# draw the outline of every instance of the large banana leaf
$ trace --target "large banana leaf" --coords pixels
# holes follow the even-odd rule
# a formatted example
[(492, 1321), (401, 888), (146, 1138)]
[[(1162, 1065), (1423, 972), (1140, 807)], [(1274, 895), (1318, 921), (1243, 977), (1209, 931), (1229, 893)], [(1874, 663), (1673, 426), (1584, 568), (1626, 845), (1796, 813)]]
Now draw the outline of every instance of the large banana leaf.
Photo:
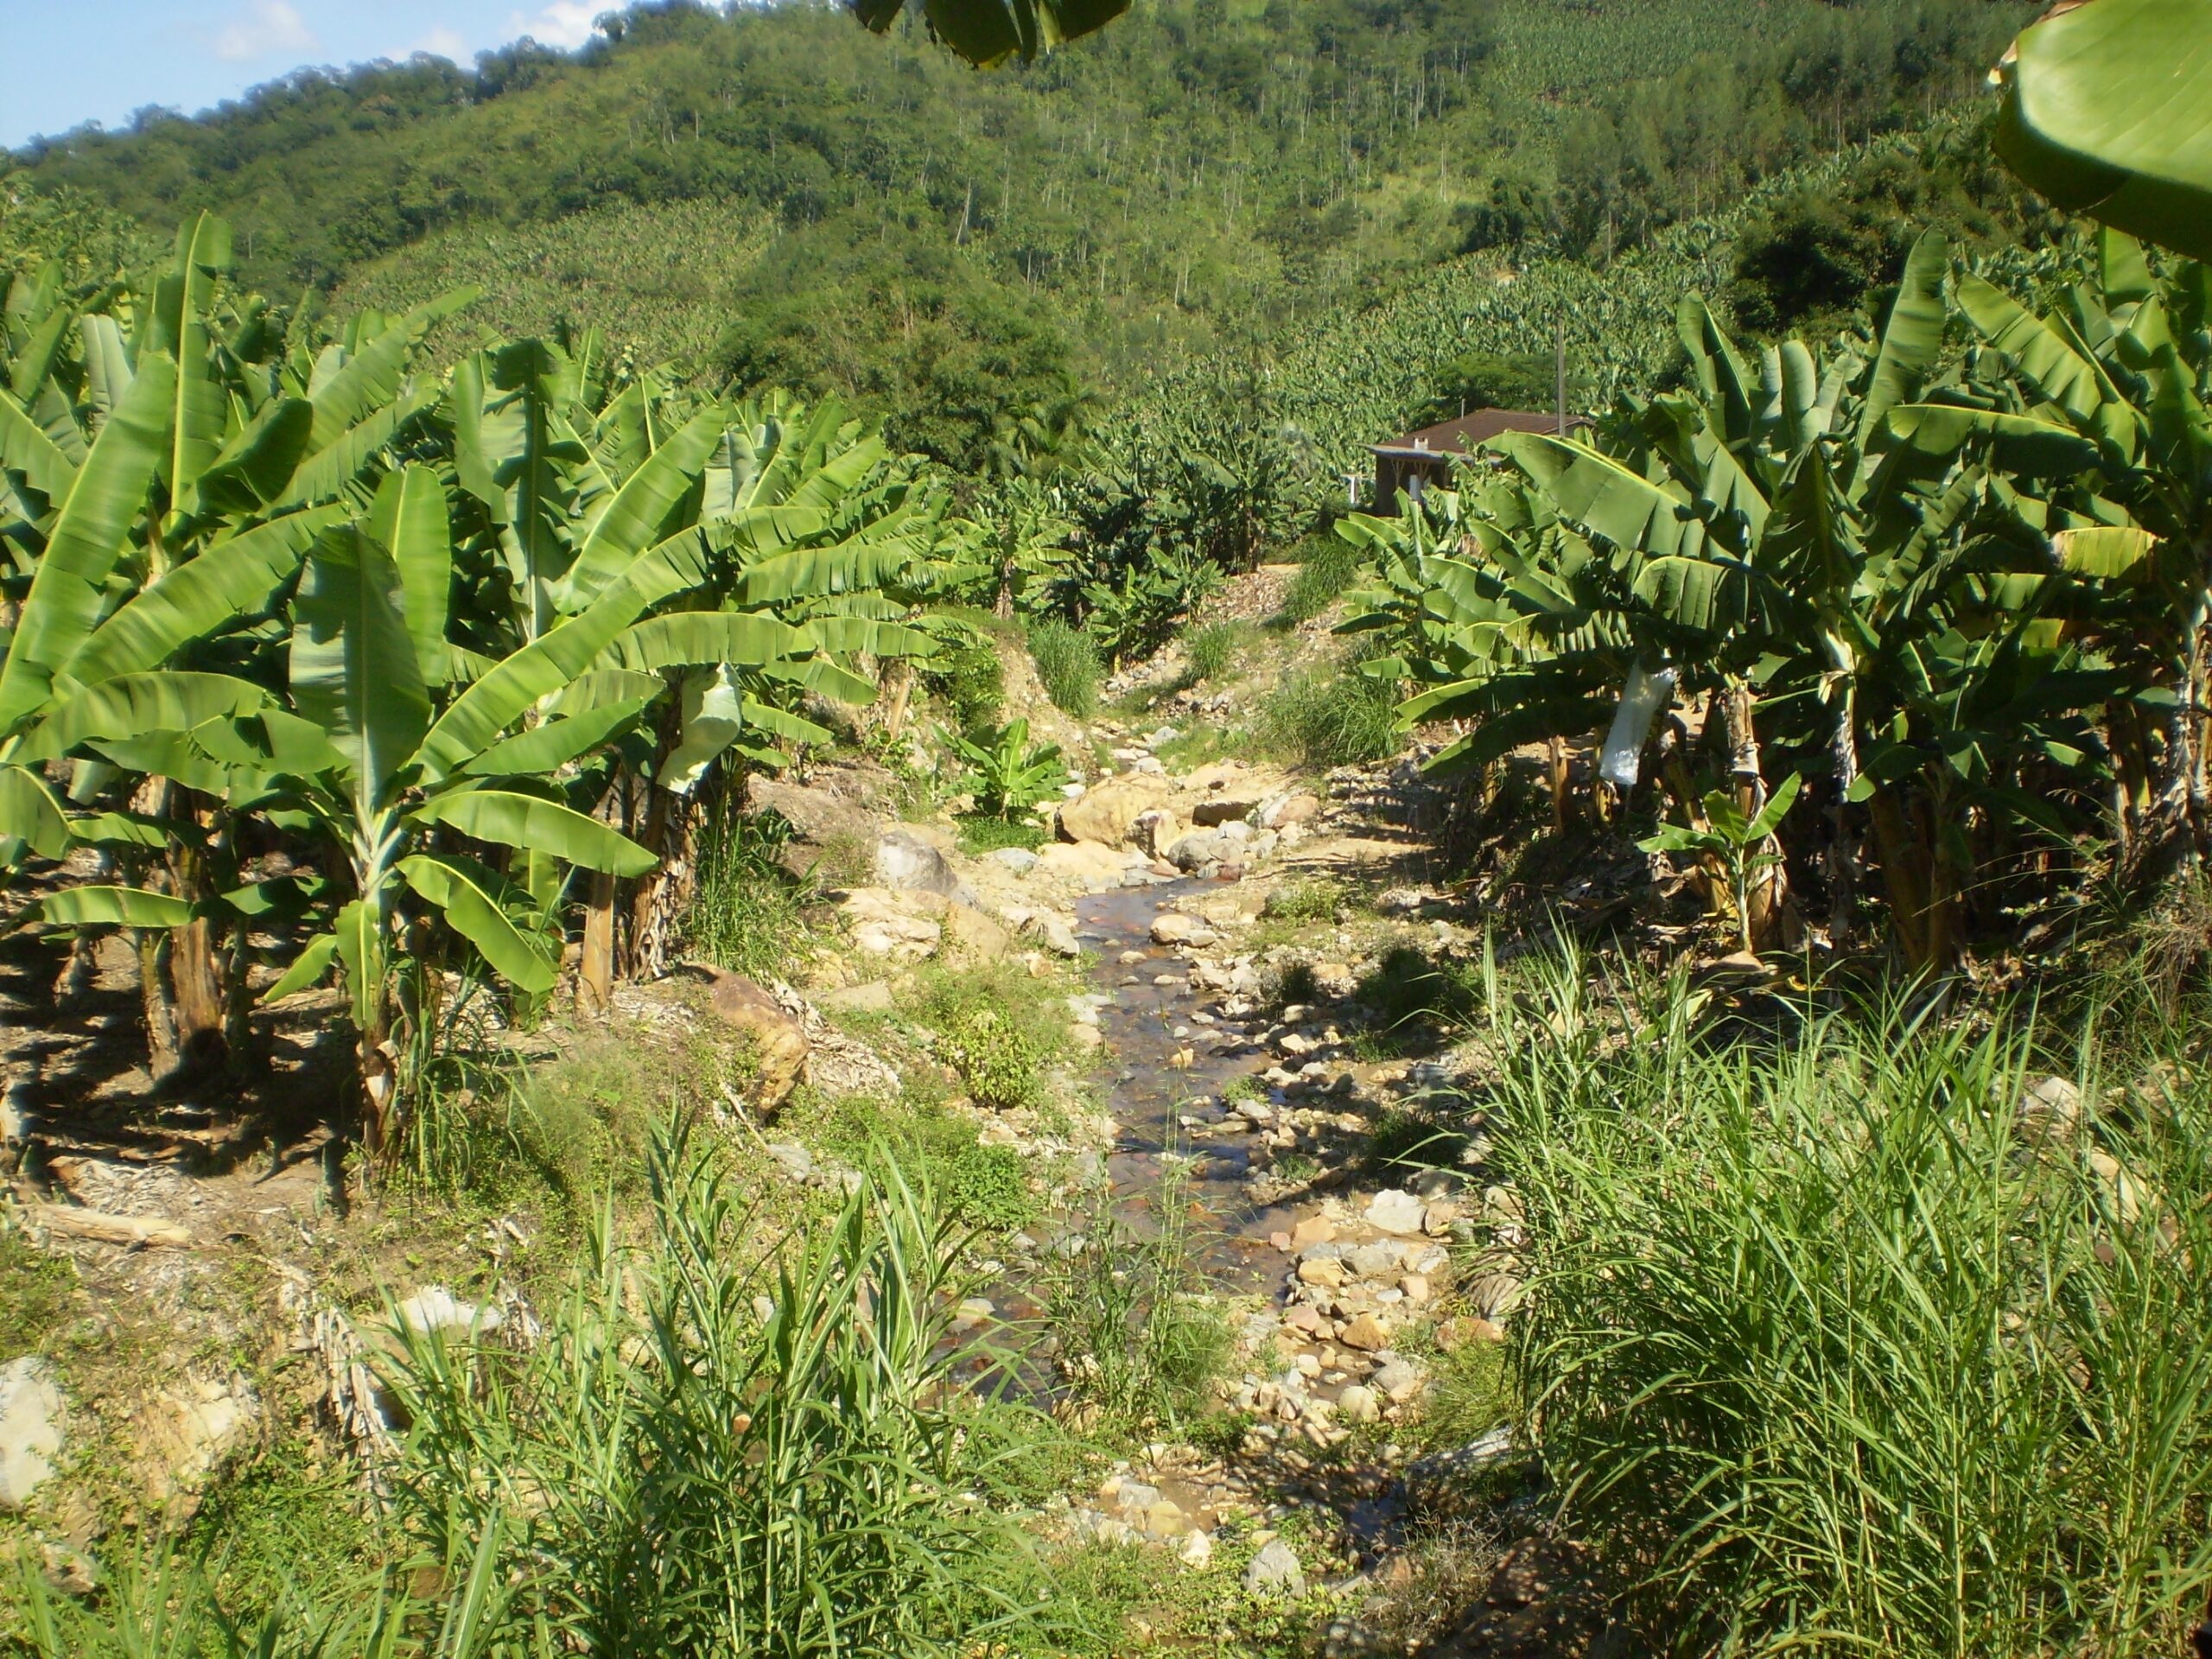
[(192, 919), (192, 906), (181, 899), (143, 889), (109, 885), (83, 885), (50, 893), (26, 908), (16, 919), (19, 922), (40, 921), (56, 925), (118, 925), (142, 928), (172, 928), (184, 925)]
[(342, 517), (342, 509), (332, 506), (289, 514), (215, 543), (148, 586), (95, 629), (62, 670), (70, 677), (86, 684), (157, 667), (188, 643), (218, 633), (244, 620), (265, 613), (298, 570), (307, 549), (316, 537)]
[(551, 953), (543, 940), (524, 932), (510, 917), (509, 908), (523, 909), (528, 900), (476, 861), (454, 856), (416, 855), (400, 861), (398, 872), (419, 896), (442, 911), (448, 921), (476, 947), (496, 973), (528, 993), (542, 995), (553, 988), (557, 976)]
[(0, 469), (22, 474), (24, 482), (44, 497), (50, 505), (66, 500), (77, 471), (76, 464), (12, 395), (0, 391)]
[(399, 394), (409, 353), (433, 325), (474, 302), (478, 289), (461, 287), (417, 308), (352, 354), (311, 392), (314, 416), (308, 444), (310, 454), (320, 454), (372, 413), (391, 404)]
[(1931, 230), (1921, 234), (1910, 251), (1865, 392), (1855, 442), (1861, 457), (1866, 456), (1891, 410), (1918, 396), (1941, 354), (1944, 322), (1942, 282), (1949, 263), (1949, 245), (1942, 232)]
[(382, 800), (401, 767), (414, 755), (429, 726), (430, 704), (402, 607), (402, 582), (389, 554), (357, 525), (346, 524), (324, 532), (309, 553), (296, 606), (289, 676), (294, 703), (302, 716), (321, 728), (351, 765), (356, 804), (365, 808)]
[(2007, 92), (1998, 124), (1998, 152), (2026, 182), (2059, 206), (2202, 258), (2212, 259), (2212, 0), (2094, 0), (2047, 17), (2022, 33), (2002, 73)]
[(595, 705), (570, 717), (553, 719), (497, 742), (461, 769), (465, 775), (487, 777), (539, 776), (550, 773), (567, 763), (607, 743), (664, 689), (658, 676), (652, 677), (649, 693)]
[(266, 510), (283, 500), (298, 473), (312, 431), (313, 409), (303, 398), (274, 397), (227, 442), (199, 477), (200, 499), (203, 510), (250, 514)]
[(683, 498), (692, 489), (728, 417), (718, 408), (701, 413), (659, 446), (630, 476), (595, 517), (561, 587), (561, 607), (571, 610), (597, 596), (624, 568), (646, 549)]
[(60, 805), (37, 772), (24, 766), (0, 766), (0, 841), (18, 841), (46, 858), (60, 858), (69, 850), (69, 825)]
[(200, 477), (220, 449), (228, 409), (224, 392), (211, 370), (206, 319), (213, 308), (217, 284), (232, 263), (231, 230), (226, 221), (203, 210), (193, 222), (180, 228), (174, 268), (159, 280), (150, 315), (157, 345), (175, 363), (168, 451), (163, 469), (169, 484), (171, 514), (188, 517), (198, 509)]
[(57, 702), (52, 712), (29, 732), (16, 753), (21, 760), (35, 762), (60, 757), (82, 743), (161, 732), (186, 732), (207, 721), (256, 713), (269, 702), (268, 692), (251, 682), (222, 674), (172, 671), (151, 671), (121, 675), (81, 690)]
[(448, 660), (446, 632), (453, 576), (451, 536), (447, 499), (435, 471), (418, 463), (386, 474), (372, 504), (367, 525), (370, 535), (390, 553), (400, 578), (406, 620), (423, 680), (428, 683), (443, 679)]
[(571, 864), (627, 877), (643, 874), (658, 862), (652, 854), (600, 821), (540, 797), (492, 787), (457, 790), (432, 798), (411, 815), (416, 822), (443, 823), (482, 841), (550, 854)]
[(719, 664), (760, 665), (810, 649), (808, 635), (770, 616), (746, 612), (683, 612), (649, 619), (631, 627), (614, 642), (608, 665), (637, 671)]
[(142, 354), (136, 377), (105, 422), (84, 467), (77, 473), (39, 563), (0, 674), (0, 732), (14, 726), (47, 698), (54, 671), (73, 654), (100, 619), (107, 577), (116, 564), (162, 454), (175, 370), (162, 356)]

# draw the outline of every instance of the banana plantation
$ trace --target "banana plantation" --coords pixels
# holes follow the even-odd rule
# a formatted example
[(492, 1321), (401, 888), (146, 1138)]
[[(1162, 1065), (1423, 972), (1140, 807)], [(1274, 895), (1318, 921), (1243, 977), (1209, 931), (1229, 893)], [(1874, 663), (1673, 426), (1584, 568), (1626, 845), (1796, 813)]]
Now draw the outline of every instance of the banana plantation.
[(446, 969), (464, 963), (524, 1000), (552, 991), (568, 931), (581, 935), (580, 983), (602, 1001), (614, 979), (666, 965), (699, 793), (733, 762), (772, 766), (830, 734), (804, 714), (810, 698), (866, 703), (882, 667), (929, 653), (931, 639), (907, 621), (950, 569), (943, 493), (833, 405), (717, 401), (675, 389), (660, 372), (618, 372), (598, 338), (486, 345), (433, 379), (411, 368), (425, 334), (468, 302), (465, 291), (403, 316), (359, 315), (328, 340), (293, 338), (265, 303), (230, 288), (230, 230), (206, 215), (180, 233), (174, 262), (147, 290), (68, 294), (51, 268), (15, 281), (6, 300), (5, 534), (16, 589), (4, 667), (4, 860), (19, 920), (64, 931), (124, 927), (136, 940), (157, 1071), (253, 1064), (249, 1008), (340, 977), (359, 1038), (363, 1142), (373, 1157), (404, 1133), (410, 1062), (434, 1037)]

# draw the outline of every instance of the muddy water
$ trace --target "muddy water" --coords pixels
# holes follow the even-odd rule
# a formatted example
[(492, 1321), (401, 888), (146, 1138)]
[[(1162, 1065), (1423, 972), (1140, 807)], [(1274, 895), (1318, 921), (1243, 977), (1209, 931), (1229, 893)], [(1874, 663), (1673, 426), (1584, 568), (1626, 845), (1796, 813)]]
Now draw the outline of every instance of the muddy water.
[(1189, 880), (1092, 894), (1077, 902), (1077, 938), (1095, 954), (1094, 990), (1109, 1000), (1099, 1021), (1113, 1081), (1108, 1108), (1119, 1133), (1107, 1166), (1113, 1206), (1126, 1224), (1141, 1237), (1155, 1230), (1167, 1160), (1176, 1160), (1185, 1177), (1179, 1188), (1206, 1280), (1224, 1294), (1280, 1290), (1292, 1260), (1267, 1243), (1270, 1232), (1287, 1231), (1296, 1219), (1293, 1205), (1257, 1206), (1247, 1194), (1246, 1177), (1273, 1157), (1264, 1135), (1251, 1133), (1221, 1104), (1222, 1093), (1236, 1079), (1265, 1071), (1271, 1061), (1249, 1036), (1265, 1022), (1200, 1021), (1198, 999), (1190, 991), (1187, 963), (1149, 938), (1154, 918), (1179, 899), (1217, 885)]

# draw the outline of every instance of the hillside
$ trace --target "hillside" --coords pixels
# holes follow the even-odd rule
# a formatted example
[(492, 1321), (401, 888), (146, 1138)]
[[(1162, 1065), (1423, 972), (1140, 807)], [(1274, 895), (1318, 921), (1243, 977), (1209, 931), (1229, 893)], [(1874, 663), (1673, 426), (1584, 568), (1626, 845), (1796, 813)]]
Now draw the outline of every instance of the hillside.
[(1456, 252), (1513, 249), (1603, 263), (1667, 225), (1712, 214), (1761, 180), (1921, 118), (1971, 90), (2020, 10), (1957, 0), (1874, 0), (1850, 9), (1789, 0), (1751, 10), (1697, 0), (1339, 0), (1300, 7), (1197, 1), (1153, 6), (1027, 70), (971, 73), (906, 28), (879, 41), (835, 9), (798, 4), (722, 15), (683, 7), (633, 9), (572, 58), (521, 43), (465, 71), (437, 60), (299, 74), (198, 119), (146, 118), (128, 131), (68, 133), (22, 152), (10, 187), (79, 191), (158, 227), (204, 206), (237, 224), (242, 279), (274, 294), (308, 289), (378, 303), (465, 278), (486, 283), (492, 321), (597, 321), (658, 354), (741, 378), (845, 391), (903, 418), (906, 441), (969, 467), (1003, 409), (1071, 378), (1114, 387), (1322, 320)]

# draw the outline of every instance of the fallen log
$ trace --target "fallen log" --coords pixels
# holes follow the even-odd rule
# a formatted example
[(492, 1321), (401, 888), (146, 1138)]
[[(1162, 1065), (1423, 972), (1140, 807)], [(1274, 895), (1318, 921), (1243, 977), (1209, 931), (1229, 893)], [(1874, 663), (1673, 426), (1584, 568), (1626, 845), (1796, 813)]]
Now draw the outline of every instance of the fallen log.
[(51, 1232), (131, 1248), (151, 1247), (192, 1248), (194, 1234), (183, 1225), (151, 1217), (118, 1215), (67, 1205), (34, 1204), (27, 1206), (31, 1221)]

